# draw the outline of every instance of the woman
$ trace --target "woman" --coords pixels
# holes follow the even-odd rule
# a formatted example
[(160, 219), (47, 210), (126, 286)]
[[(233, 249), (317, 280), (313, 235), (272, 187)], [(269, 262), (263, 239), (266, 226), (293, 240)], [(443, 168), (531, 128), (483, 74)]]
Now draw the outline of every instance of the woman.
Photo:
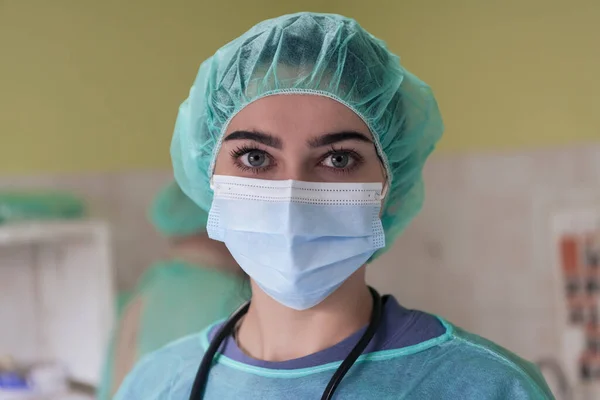
[(240, 266), (251, 277), (252, 300), (226, 323), (218, 323), (203, 332), (173, 343), (143, 360), (122, 386), (117, 399), (319, 399), (544, 399), (553, 397), (536, 368), (507, 351), (435, 317), (401, 307), (393, 297), (381, 297), (364, 283), (366, 265), (390, 246), (422, 206), (423, 196), (421, 173), (424, 162), (444, 130), (431, 89), (400, 66), (398, 57), (351, 19), (335, 15), (300, 13), (262, 22), (203, 62), (190, 95), (180, 109), (171, 148), (176, 178), (184, 191), (200, 206), (210, 210), (208, 228), (210, 237), (224, 242)]
[(132, 294), (128, 296), (120, 312), (117, 327), (108, 353), (102, 381), (96, 397), (100, 400), (112, 398), (126, 375), (140, 358), (162, 347), (171, 341), (202, 330), (216, 320), (224, 318), (248, 298), (245, 283), (240, 269), (223, 244), (209, 239), (206, 230), (207, 213), (199, 208), (184, 194), (176, 183), (170, 183), (157, 195), (149, 211), (149, 217), (157, 230), (169, 240), (170, 258), (157, 263), (144, 273)]

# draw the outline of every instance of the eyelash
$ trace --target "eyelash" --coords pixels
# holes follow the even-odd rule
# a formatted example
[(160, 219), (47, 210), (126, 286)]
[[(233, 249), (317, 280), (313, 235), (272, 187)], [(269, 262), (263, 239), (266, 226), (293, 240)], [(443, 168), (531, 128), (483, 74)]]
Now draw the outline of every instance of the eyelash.
[(321, 158), (319, 162), (319, 167), (327, 158), (339, 153), (344, 153), (349, 155), (353, 160), (353, 164), (349, 167), (344, 168), (340, 169), (339, 168), (323, 167), (337, 174), (348, 174), (362, 165), (364, 159), (356, 150), (342, 147), (336, 148), (333, 144), (330, 150)]
[[(242, 145), (231, 151), (230, 155), (233, 159), (236, 167), (245, 172), (248, 171), (257, 174), (265, 172), (276, 166), (276, 163), (273, 157), (265, 150), (257, 146)], [(330, 150), (320, 158), (318, 165), (331, 171), (338, 174), (347, 174), (354, 170), (362, 165), (364, 159), (356, 150), (342, 147), (338, 148), (332, 145)], [(269, 166), (252, 168), (247, 166), (238, 160), (241, 159), (239, 158), (253, 151), (258, 151), (263, 152), (270, 162)], [(321, 165), (327, 158), (339, 153), (346, 153), (354, 160), (353, 164), (349, 167), (341, 169), (337, 168), (325, 167)]]
[[(231, 151), (230, 154), (234, 161), (236, 167), (245, 172), (249, 171), (255, 174), (263, 173), (272, 168), (276, 166), (275, 160), (267, 151), (256, 146), (242, 145)], [(269, 166), (263, 167), (249, 167), (239, 161), (241, 157), (253, 151), (259, 151), (263, 152), (270, 162)]]

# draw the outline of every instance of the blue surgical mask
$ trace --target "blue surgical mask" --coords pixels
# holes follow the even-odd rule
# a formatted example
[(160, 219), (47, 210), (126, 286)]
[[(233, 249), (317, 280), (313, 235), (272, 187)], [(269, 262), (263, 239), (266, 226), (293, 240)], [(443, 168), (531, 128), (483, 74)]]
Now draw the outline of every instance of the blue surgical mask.
[(224, 242), (236, 261), (264, 292), (283, 305), (298, 310), (308, 309), (320, 303), (332, 293), (379, 249), (385, 246), (384, 232), (379, 216), (382, 197), (382, 183), (339, 183), (305, 182), (289, 180), (264, 180), (214, 175), (213, 182), (214, 197), (208, 220), (207, 231), (212, 239)]

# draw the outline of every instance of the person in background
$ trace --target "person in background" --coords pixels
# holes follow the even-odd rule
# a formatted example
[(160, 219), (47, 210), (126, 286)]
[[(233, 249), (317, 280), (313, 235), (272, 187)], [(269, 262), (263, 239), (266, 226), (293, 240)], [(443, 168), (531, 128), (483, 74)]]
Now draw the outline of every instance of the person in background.
[(207, 213), (194, 204), (173, 181), (157, 195), (149, 211), (149, 218), (159, 232), (170, 241), (170, 260), (158, 262), (147, 270), (140, 279), (133, 293), (121, 295), (118, 322), (107, 356), (102, 382), (97, 395), (98, 400), (111, 399), (125, 376), (138, 360), (174, 340), (202, 330), (212, 322), (226, 317), (250, 296), (241, 270), (223, 243), (209, 239), (206, 232)]

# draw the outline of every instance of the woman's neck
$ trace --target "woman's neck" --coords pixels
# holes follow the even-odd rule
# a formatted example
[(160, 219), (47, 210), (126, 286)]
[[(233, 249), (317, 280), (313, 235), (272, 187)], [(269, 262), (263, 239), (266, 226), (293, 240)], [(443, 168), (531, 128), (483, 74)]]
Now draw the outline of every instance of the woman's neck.
[(250, 308), (243, 320), (237, 334), (238, 343), (245, 353), (256, 359), (275, 362), (300, 358), (328, 348), (340, 342), (368, 324), (372, 309), (372, 298), (365, 282), (365, 270), (363, 266), (353, 275), (334, 293), (318, 305), (308, 310), (302, 311), (293, 310), (278, 303), (267, 295), (253, 283), (253, 295)]

